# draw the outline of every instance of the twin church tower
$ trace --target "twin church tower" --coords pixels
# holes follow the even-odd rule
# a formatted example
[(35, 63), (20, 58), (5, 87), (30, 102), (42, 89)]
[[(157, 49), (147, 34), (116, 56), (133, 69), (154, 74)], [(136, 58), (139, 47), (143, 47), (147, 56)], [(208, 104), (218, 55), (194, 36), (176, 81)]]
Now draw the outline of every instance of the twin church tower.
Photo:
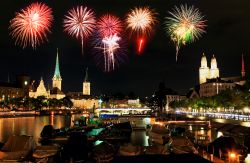
[(208, 67), (207, 60), (205, 55), (203, 52), (203, 55), (201, 59), (201, 67), (199, 69), (199, 83), (201, 84), (206, 82), (208, 78), (209, 79), (218, 78), (219, 76), (219, 70), (217, 66), (217, 62), (215, 57), (214, 54), (211, 60), (211, 68)]
[[(201, 59), (201, 67), (199, 69), (199, 84), (201, 84), (206, 83), (208, 79), (211, 79), (220, 78), (220, 74), (219, 69), (217, 66), (217, 62), (215, 57), (213, 54), (213, 57), (211, 59), (211, 67), (209, 68), (208, 66), (206, 57), (204, 53)], [(242, 55), (241, 75), (240, 79), (244, 79), (244, 80), (241, 81), (245, 81), (245, 78), (246, 75), (245, 71), (244, 56)], [(235, 78), (236, 80), (236, 77), (232, 77)], [(239, 78), (238, 76), (237, 78)], [(226, 79), (225, 77), (224, 79)], [(230, 80), (232, 80), (231, 78)]]

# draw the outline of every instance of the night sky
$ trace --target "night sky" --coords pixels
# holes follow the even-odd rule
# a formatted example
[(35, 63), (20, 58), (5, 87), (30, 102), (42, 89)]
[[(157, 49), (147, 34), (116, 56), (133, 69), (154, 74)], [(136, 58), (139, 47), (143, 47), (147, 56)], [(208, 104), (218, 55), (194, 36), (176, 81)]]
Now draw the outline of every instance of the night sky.
[[(15, 12), (35, 1), (27, 0), (1, 0), (0, 9), (0, 81), (7, 81), (8, 73), (13, 81), (16, 75), (22, 73), (29, 74), (33, 80), (39, 80), (42, 76), (46, 85), (51, 85), (51, 78), (53, 77), (56, 54), (56, 48), (59, 48), (59, 53), (61, 74), (63, 79), (62, 84), (62, 88), (64, 92), (73, 91), (81, 91), (86, 67), (89, 67), (89, 75), (92, 85), (92, 93), (97, 95), (101, 93), (111, 93), (120, 92), (127, 93), (132, 91), (141, 96), (149, 95), (158, 88), (159, 82), (165, 81), (166, 86), (183, 93), (198, 83), (198, 69), (200, 65), (200, 60), (203, 52), (205, 53), (209, 62), (213, 54), (216, 56), (220, 73), (222, 77), (240, 75), (241, 63), (241, 53), (245, 54), (246, 69), (249, 70), (250, 38), (250, 0), (244, 0), (155, 0), (56, 0), (38, 1), (45, 2), (53, 9), (54, 21), (52, 28), (52, 33), (48, 35), (48, 42), (34, 50), (30, 48), (23, 49), (15, 45), (9, 34), (8, 26), (11, 19), (15, 16)], [(108, 12), (116, 15), (123, 19), (130, 8), (137, 6), (149, 6), (155, 9), (158, 13), (159, 24), (155, 27), (155, 33), (146, 48), (142, 56), (137, 56), (131, 41), (128, 42), (126, 56), (124, 60), (114, 72), (108, 73), (104, 73), (101, 67), (96, 66), (95, 56), (89, 42), (84, 48), (84, 55), (81, 54), (81, 47), (80, 42), (75, 39), (70, 37), (63, 31), (62, 22), (65, 13), (74, 6), (81, 4), (93, 8), (98, 16)], [(182, 48), (177, 63), (175, 61), (175, 47), (166, 34), (164, 30), (164, 18), (175, 5), (179, 6), (181, 4), (193, 5), (199, 9), (208, 21), (206, 31), (202, 38), (197, 41)]]

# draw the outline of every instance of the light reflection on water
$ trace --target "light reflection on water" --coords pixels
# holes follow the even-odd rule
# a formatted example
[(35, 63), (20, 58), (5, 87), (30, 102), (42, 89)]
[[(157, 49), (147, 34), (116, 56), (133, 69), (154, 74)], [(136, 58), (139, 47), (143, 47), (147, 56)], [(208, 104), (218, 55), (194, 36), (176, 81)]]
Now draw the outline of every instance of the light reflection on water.
[(242, 122), (239, 124), (246, 127), (250, 127), (250, 122), (249, 121), (247, 122)]
[[(50, 116), (46, 116), (28, 117), (6, 118), (0, 118), (0, 142), (6, 142), (9, 136), (14, 134), (19, 135), (29, 135), (33, 136), (36, 141), (38, 142), (39, 137), (42, 130), (45, 125), (49, 125), (49, 124), (53, 125), (56, 129), (64, 127), (69, 127), (73, 126), (73, 121), (79, 117), (81, 115), (64, 116), (56, 115), (52, 115)], [(132, 133), (131, 138), (131, 142), (133, 145), (137, 145), (148, 146), (148, 136), (146, 136), (146, 131), (137, 131)], [(132, 121), (138, 124), (138, 127), (143, 125), (144, 123), (146, 124), (150, 123), (150, 119), (146, 118), (132, 118), (131, 122)], [(125, 122), (129, 120), (130, 119), (124, 118), (122, 118), (118, 121)]]
[(32, 117), (28, 117), (8, 118), (0, 118), (0, 142), (6, 142), (9, 136), (14, 134), (19, 135), (30, 135), (34, 137), (37, 142), (39, 137), (40, 137), (40, 133), (44, 126), (50, 124), (54, 126), (54, 128), (70, 127), (71, 125), (71, 116), (59, 116), (55, 115), (57, 116), (46, 116)]
[[(50, 124), (56, 128), (69, 127), (73, 125), (73, 120), (77, 119), (80, 115), (66, 116), (54, 115), (52, 116), (48, 116), (28, 117), (6, 118), (0, 118), (0, 142), (5, 142), (11, 134), (21, 135), (20, 134), (35, 136), (34, 137), (37, 142), (40, 135), (40, 133), (44, 126)], [(214, 131), (215, 130), (208, 129), (202, 126), (192, 125), (187, 125), (186, 128), (188, 130), (198, 137), (203, 138), (202, 135), (206, 134), (207, 138), (206, 139), (210, 142), (222, 134)], [(148, 141), (148, 137), (145, 131), (139, 130), (140, 131), (133, 132), (131, 136), (131, 144), (136, 145), (143, 146), (147, 146), (149, 145)], [(129, 120), (132, 121), (138, 125), (137, 127), (150, 123), (153, 123), (152, 119), (146, 118), (133, 118), (129, 119), (125, 118), (120, 118), (119, 121), (124, 122)], [(250, 127), (250, 122), (242, 122), (241, 125), (245, 126)], [(222, 123), (226, 122), (222, 119), (215, 119), (214, 121)], [(247, 156), (246, 162), (250, 163), (250, 155)], [(203, 141), (203, 139), (195, 138), (198, 140)]]

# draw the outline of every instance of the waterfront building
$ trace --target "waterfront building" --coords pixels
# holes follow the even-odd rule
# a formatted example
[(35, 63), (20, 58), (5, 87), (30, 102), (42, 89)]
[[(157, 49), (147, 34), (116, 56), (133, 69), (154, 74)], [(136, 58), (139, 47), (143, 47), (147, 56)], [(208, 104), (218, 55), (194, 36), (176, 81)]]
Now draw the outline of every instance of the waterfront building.
[(166, 108), (165, 106), (166, 111), (169, 111), (170, 107), (169, 109), (169, 104), (172, 102), (177, 101), (181, 101), (186, 99), (186, 96), (182, 95), (178, 95), (177, 93), (175, 94), (167, 94), (166, 97)]
[(219, 92), (229, 89), (233, 89), (236, 85), (234, 82), (230, 81), (226, 81), (219, 78), (215, 78), (217, 79), (211, 79), (206, 82), (207, 83), (200, 84), (199, 95), (201, 97), (208, 97), (213, 96), (219, 94)]
[(123, 99), (110, 99), (109, 102), (107, 102), (104, 106), (104, 107), (109, 108), (139, 108), (143, 106), (141, 104), (139, 98), (135, 99), (129, 99), (125, 98)]
[(28, 96), (29, 92), (30, 78), (28, 75), (21, 74), (23, 75), (18, 75), (15, 82), (10, 82), (9, 78), (7, 82), (0, 82), (0, 100), (4, 100), (10, 98), (20, 98)]
[(36, 98), (40, 96), (45, 96), (43, 97), (49, 98), (50, 94), (50, 92), (46, 90), (43, 79), (41, 78), (40, 82), (36, 90), (37, 91), (30, 90), (29, 95), (29, 97)]
[(246, 82), (246, 76), (244, 60), (244, 56), (242, 54), (241, 65), (241, 76), (224, 77), (220, 77), (219, 72), (219, 70), (217, 66), (217, 62), (215, 57), (213, 56), (211, 60), (211, 67), (210, 69), (207, 65), (207, 60), (205, 55), (203, 53), (203, 55), (201, 59), (201, 66), (199, 69), (199, 85), (198, 85), (191, 89), (188, 93), (188, 98), (199, 97), (206, 97), (213, 96), (220, 93), (220, 92), (228, 89), (232, 89), (236, 86), (238, 85), (243, 86)]
[(73, 107), (81, 109), (89, 109), (87, 110), (98, 108), (99, 106), (99, 102), (98, 98), (95, 97), (90, 95), (84, 95), (80, 92), (70, 92), (66, 95), (69, 96), (73, 104)]
[(88, 76), (88, 67), (85, 72), (85, 75), (83, 83), (83, 88), (82, 92), (70, 92), (66, 95), (70, 97), (70, 98), (73, 103), (73, 107), (83, 109), (93, 109), (98, 108), (100, 103), (99, 104), (99, 99), (91, 95), (91, 83)]

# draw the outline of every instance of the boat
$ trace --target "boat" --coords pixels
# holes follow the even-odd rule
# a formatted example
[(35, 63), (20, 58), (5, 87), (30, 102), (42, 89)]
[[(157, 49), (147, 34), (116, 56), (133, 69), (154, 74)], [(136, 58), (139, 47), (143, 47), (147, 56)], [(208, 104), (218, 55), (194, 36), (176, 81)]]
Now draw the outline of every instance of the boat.
[(123, 122), (125, 123), (114, 124), (110, 124), (112, 125), (108, 126), (98, 134), (97, 138), (98, 140), (107, 141), (125, 141), (125, 142), (130, 140), (130, 137), (132, 132), (132, 128), (129, 122)]
[(124, 156), (134, 156), (142, 154), (142, 147), (138, 146), (134, 146), (130, 144), (126, 144), (128, 145), (124, 145), (120, 146), (119, 151), (119, 155)]
[(150, 128), (148, 132), (149, 138), (149, 139), (153, 144), (157, 144), (162, 145), (168, 142), (168, 138), (170, 137), (170, 133), (171, 133), (169, 129), (168, 129), (164, 126), (156, 124), (154, 124), (153, 126), (152, 124), (151, 130)]
[(167, 149), (172, 153), (177, 154), (190, 154), (190, 153), (194, 154), (198, 154), (198, 152), (196, 148), (195, 149), (194, 145), (187, 137), (183, 136), (171, 136), (170, 140), (169, 141), (166, 145)]
[(30, 155), (35, 150), (36, 144), (34, 139), (32, 136), (22, 135), (13, 135), (11, 136), (10, 136), (6, 143), (0, 148), (0, 162), (23, 162), (28, 160)]

